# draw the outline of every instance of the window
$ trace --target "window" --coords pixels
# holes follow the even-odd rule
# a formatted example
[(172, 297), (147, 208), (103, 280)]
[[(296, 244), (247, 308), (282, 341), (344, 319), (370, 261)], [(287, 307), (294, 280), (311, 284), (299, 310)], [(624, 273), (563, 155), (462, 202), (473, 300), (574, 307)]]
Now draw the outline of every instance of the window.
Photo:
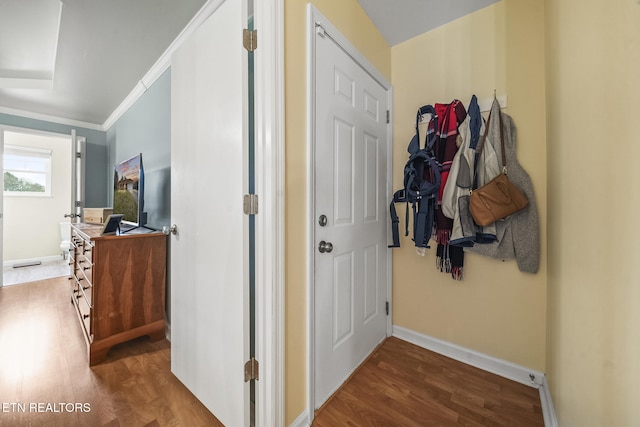
[(5, 145), (3, 161), (4, 167), (4, 194), (14, 196), (51, 196), (51, 150), (37, 148), (18, 146)]

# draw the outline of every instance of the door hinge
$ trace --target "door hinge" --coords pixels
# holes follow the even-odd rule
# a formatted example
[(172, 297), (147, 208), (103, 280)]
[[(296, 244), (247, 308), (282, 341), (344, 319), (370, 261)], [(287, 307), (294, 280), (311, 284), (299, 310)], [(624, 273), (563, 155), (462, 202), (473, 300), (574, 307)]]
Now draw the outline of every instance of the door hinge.
[(389, 310), (390, 308), (388, 300), (385, 304), (386, 315), (388, 316), (389, 314)]
[(76, 152), (75, 155), (76, 158), (82, 158), (82, 153), (80, 152)]
[(243, 29), (243, 45), (246, 50), (250, 52), (252, 52), (256, 50), (257, 46), (257, 30), (253, 30)]
[(390, 122), (390, 110), (386, 110), (386, 123), (389, 124)]
[(249, 215), (258, 215), (258, 205), (259, 207), (258, 198), (258, 194), (248, 194), (244, 195), (243, 204), (243, 208), (244, 214)]
[(255, 358), (251, 358), (250, 360), (246, 362), (244, 368), (245, 382), (253, 380), (259, 380), (259, 363)]

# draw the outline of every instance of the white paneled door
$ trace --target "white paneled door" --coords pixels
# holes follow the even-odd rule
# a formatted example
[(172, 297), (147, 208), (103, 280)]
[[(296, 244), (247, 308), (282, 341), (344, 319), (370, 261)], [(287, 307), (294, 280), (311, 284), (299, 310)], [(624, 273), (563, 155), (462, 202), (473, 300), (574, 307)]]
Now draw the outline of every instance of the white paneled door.
[(249, 385), (244, 380), (244, 363), (249, 359), (248, 304), (249, 274), (248, 267), (248, 217), (243, 214), (243, 195), (247, 190), (247, 52), (242, 46), (242, 29), (246, 27), (246, 0), (225, 0), (212, 14), (180, 47), (172, 59), (172, 138), (171, 217), (178, 233), (171, 238), (171, 313), (171, 370), (223, 424), (229, 426), (249, 426)]
[(314, 376), (316, 409), (327, 399), (386, 336), (387, 248), (387, 176), (388, 128), (387, 122), (388, 92), (375, 80), (325, 32), (320, 29), (316, 32), (315, 107), (315, 216), (314, 220), (315, 252), (314, 262), (315, 364)]

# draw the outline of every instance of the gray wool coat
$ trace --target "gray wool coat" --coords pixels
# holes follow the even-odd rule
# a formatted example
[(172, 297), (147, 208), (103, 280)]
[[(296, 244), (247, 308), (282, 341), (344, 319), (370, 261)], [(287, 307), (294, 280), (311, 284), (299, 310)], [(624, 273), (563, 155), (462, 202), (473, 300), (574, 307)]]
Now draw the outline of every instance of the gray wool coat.
[(531, 180), (528, 174), (519, 163), (516, 157), (516, 129), (512, 119), (509, 115), (501, 112), (499, 102), (495, 99), (492, 106), (491, 119), (486, 143), (491, 143), (501, 164), (502, 150), (500, 140), (500, 122), (497, 115), (501, 113), (504, 130), (506, 161), (509, 180), (524, 192), (529, 202), (527, 207), (496, 223), (497, 242), (486, 244), (477, 244), (464, 250), (500, 259), (516, 259), (520, 271), (530, 273), (537, 273), (539, 267), (540, 253), (539, 221), (534, 190)]

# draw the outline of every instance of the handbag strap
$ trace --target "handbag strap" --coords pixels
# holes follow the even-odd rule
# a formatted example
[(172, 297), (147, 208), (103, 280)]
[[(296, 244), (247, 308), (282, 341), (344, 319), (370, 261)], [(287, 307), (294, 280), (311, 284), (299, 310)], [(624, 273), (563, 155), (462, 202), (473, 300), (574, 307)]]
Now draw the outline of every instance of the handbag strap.
[(503, 123), (502, 114), (500, 110), (499, 109), (499, 113), (500, 135), (501, 146), (502, 168), (502, 173), (507, 176), (506, 156), (504, 138), (504, 127)]
[[(474, 165), (474, 177), (472, 187), (472, 189), (477, 189), (477, 173), (478, 161), (480, 158), (489, 130), (492, 109), (489, 114), (489, 115), (485, 124), (485, 131), (480, 140), (476, 149)], [(504, 139), (503, 121), (501, 112), (499, 111), (500, 132), (500, 136), (502, 164), (502, 173), (507, 176), (506, 157)]]

